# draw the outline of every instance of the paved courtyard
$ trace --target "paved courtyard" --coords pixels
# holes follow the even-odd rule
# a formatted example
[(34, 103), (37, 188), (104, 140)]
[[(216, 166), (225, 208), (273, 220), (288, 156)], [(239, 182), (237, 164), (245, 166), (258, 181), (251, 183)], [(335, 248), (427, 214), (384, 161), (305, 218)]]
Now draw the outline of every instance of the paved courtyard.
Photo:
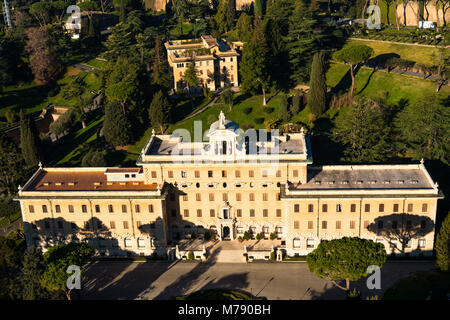
[[(291, 299), (298, 300), (321, 299), (344, 299), (345, 295), (341, 290), (333, 286), (331, 282), (319, 279), (315, 275), (310, 273), (306, 263), (273, 263), (269, 262), (259, 263), (219, 263), (209, 260), (203, 263), (193, 262), (149, 262), (143, 263), (120, 261), (112, 262), (98, 262), (88, 267), (87, 278), (83, 286), (83, 299), (170, 299), (176, 296), (187, 294), (202, 289), (219, 288), (240, 289), (268, 299)], [(382, 269), (381, 290), (369, 291), (365, 286), (365, 279), (352, 284), (352, 288), (356, 286), (362, 291), (364, 297), (368, 295), (379, 295), (397, 280), (403, 278), (412, 272), (434, 269), (434, 262), (387, 262)]]

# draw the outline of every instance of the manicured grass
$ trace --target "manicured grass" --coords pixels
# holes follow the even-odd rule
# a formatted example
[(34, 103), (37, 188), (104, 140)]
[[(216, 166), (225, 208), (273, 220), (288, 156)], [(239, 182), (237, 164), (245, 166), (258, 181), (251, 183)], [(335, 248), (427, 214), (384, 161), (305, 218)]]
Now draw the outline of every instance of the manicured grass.
[(375, 57), (381, 54), (386, 54), (391, 53), (398, 54), (401, 58), (417, 62), (423, 63), (427, 65), (438, 65), (439, 61), (439, 51), (437, 48), (412, 45), (391, 44), (389, 43), (369, 41), (359, 40), (354, 40), (352, 39), (347, 42), (346, 46), (353, 45), (361, 45), (361, 44), (369, 46), (374, 49), (374, 57)]
[[(356, 75), (355, 82), (355, 94), (359, 94), (370, 98), (383, 100), (387, 97), (387, 103), (392, 104), (398, 103), (400, 99), (405, 99), (411, 102), (416, 101), (420, 98), (435, 92), (435, 84), (433, 81), (404, 76), (397, 74), (380, 71), (373, 73), (372, 69), (364, 68), (360, 68)], [(331, 63), (327, 75), (327, 82), (328, 86), (333, 87), (338, 91), (349, 89), (351, 86), (351, 79), (349, 73), (349, 66), (341, 63)], [(440, 91), (440, 96), (445, 97), (450, 94), (450, 88), (447, 86), (443, 86)]]
[(85, 64), (92, 67), (100, 69), (104, 69), (106, 67), (107, 63), (107, 61), (99, 60), (96, 58), (90, 60), (86, 62), (83, 63)]
[(427, 271), (425, 272), (417, 272), (395, 283), (394, 285), (387, 289), (382, 298), (384, 300), (425, 300), (431, 293), (431, 299), (443, 300), (447, 300), (446, 293), (450, 291), (450, 273), (448, 273), (437, 271)]
[(175, 300), (229, 300), (227, 301), (234, 300), (263, 300), (263, 298), (253, 297), (249, 294), (241, 291), (234, 290), (214, 289), (204, 290), (195, 292), (190, 294), (186, 296), (176, 297)]

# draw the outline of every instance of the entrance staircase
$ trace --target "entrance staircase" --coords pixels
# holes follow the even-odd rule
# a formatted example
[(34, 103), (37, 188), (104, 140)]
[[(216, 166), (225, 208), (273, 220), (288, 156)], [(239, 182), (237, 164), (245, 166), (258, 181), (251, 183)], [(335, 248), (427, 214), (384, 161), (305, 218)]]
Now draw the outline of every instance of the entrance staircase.
[(236, 240), (232, 240), (230, 241), (220, 241), (214, 244), (213, 246), (209, 248), (209, 252), (208, 256), (207, 261), (211, 262), (224, 263), (245, 263), (246, 261), (243, 255), (244, 251), (243, 250), (243, 245)]

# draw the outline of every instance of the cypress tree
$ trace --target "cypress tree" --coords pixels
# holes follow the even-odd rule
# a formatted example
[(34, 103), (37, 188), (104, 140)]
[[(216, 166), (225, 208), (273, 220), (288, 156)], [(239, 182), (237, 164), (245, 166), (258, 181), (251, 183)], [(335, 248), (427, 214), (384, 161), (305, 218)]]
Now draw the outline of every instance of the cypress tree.
[(284, 93), (281, 98), (280, 105), (279, 116), (283, 121), (287, 121), (289, 119), (288, 106), (288, 102), (287, 97)]
[(235, 24), (236, 9), (236, 5), (235, 0), (228, 0), (227, 4), (226, 17), (227, 27), (228, 25), (229, 30), (231, 30), (234, 28)]
[(114, 147), (127, 145), (131, 139), (131, 127), (126, 116), (122, 112), (120, 103), (116, 102), (111, 102), (106, 106), (105, 113), (105, 117), (103, 131), (106, 142)]
[(447, 214), (447, 216), (444, 220), (439, 231), (438, 235), (436, 239), (435, 249), (437, 254), (437, 258), (436, 263), (440, 270), (448, 272), (450, 269), (450, 214)]
[(327, 91), (325, 72), (325, 56), (323, 52), (319, 52), (314, 55), (311, 69), (310, 82), (310, 87), (308, 95), (308, 106), (310, 110), (316, 118), (324, 112), (326, 108), (326, 89)]
[(37, 165), (39, 161), (38, 156), (35, 133), (31, 126), (31, 120), (27, 117), (24, 116), (23, 110), (21, 110), (20, 115), (20, 146), (22, 153), (24, 159), (26, 164), (31, 167)]
[(0, 189), (3, 193), (8, 194), (14, 194), (17, 190), (19, 182), (22, 178), (23, 172), (23, 168), (24, 164), (22, 155), (18, 147), (2, 132), (0, 132)]
[(43, 299), (47, 298), (47, 292), (42, 286), (40, 282), (41, 277), (45, 270), (45, 265), (43, 259), (42, 251), (39, 249), (33, 246), (24, 254), (23, 267), (23, 273), (21, 277), (21, 280), (23, 288), (22, 296), (24, 300), (36, 300)]
[(170, 104), (167, 98), (161, 90), (154, 95), (149, 110), (149, 119), (152, 126), (160, 129), (163, 134), (165, 125), (167, 125), (169, 121), (170, 109)]
[(119, 21), (121, 22), (125, 22), (126, 18), (126, 9), (125, 5), (126, 6), (123, 0), (121, 0), (120, 4)]

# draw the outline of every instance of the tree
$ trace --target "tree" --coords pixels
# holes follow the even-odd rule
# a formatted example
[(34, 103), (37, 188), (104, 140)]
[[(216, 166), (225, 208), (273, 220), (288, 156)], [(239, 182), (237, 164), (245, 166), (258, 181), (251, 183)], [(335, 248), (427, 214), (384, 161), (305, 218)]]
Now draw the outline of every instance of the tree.
[(49, 21), (50, 23), (50, 15), (52, 8), (52, 3), (46, 2), (36, 2), (32, 4), (31, 4), (29, 12), (38, 22), (41, 27), (45, 26)]
[(308, 94), (308, 108), (316, 118), (324, 112), (326, 108), (326, 96), (327, 88), (326, 84), (325, 55), (322, 51), (314, 55), (311, 69), (310, 84), (310, 88)]
[(189, 5), (187, 0), (173, 0), (173, 7), (175, 14), (179, 21), (180, 31), (180, 35), (183, 35), (183, 21), (185, 16), (189, 9)]
[(153, 85), (156, 85), (167, 90), (171, 86), (171, 81), (168, 70), (164, 52), (160, 36), (156, 36), (153, 58), (152, 71), (152, 81)]
[(7, 137), (5, 133), (0, 132), (0, 189), (4, 194), (11, 195), (16, 193), (18, 185), (22, 179), (24, 163), (22, 155), (18, 147)]
[(231, 10), (232, 4), (229, 2), (234, 3), (234, 1), (232, 0), (219, 0), (219, 6), (216, 14), (214, 18), (217, 24), (218, 30), (221, 34), (226, 33), (232, 29), (234, 25), (235, 9), (234, 10), (234, 11)]
[(255, 16), (258, 15), (258, 16), (262, 17), (265, 12), (265, 0), (255, 0), (254, 4), (254, 8)]
[(33, 130), (32, 125), (31, 119), (29, 117), (25, 117), (23, 110), (21, 110), (20, 115), (20, 147), (22, 151), (22, 155), (25, 161), (28, 166), (32, 167), (37, 165), (39, 161), (39, 156), (37, 146), (36, 130)]
[(102, 167), (106, 166), (106, 162), (103, 153), (99, 151), (89, 151), (82, 159), (82, 166), (85, 167)]
[(42, 253), (42, 250), (33, 246), (28, 249), (25, 254), (23, 260), (23, 266), (21, 280), (23, 288), (22, 296), (24, 300), (38, 300), (47, 298), (48, 294), (46, 290), (42, 287), (41, 282), (41, 278), (45, 270), (45, 265)]
[(263, 94), (263, 105), (266, 106), (266, 96), (265, 94), (270, 84), (270, 77), (267, 63), (269, 51), (264, 33), (262, 27), (262, 22), (259, 16), (256, 16), (254, 24), (254, 30), (252, 40), (243, 48), (242, 59), (240, 66), (240, 71), (242, 79), (242, 83), (241, 88), (243, 92), (254, 92), (261, 87)]
[(435, 250), (436, 250), (437, 258), (436, 263), (440, 270), (448, 272), (450, 269), (450, 214), (447, 214), (447, 216), (442, 223), (440, 230), (436, 239)]
[(248, 16), (245, 12), (240, 15), (238, 20), (236, 26), (237, 35), (240, 41), (247, 42), (251, 41), (253, 28), (252, 25), (252, 20), (250, 16)]
[(71, 264), (80, 267), (80, 275), (82, 279), (84, 276), (86, 263), (90, 261), (94, 253), (94, 250), (92, 246), (86, 243), (69, 243), (67, 244), (60, 244), (49, 249), (44, 255), (44, 260), (47, 264), (47, 268), (42, 277), (42, 285), (49, 290), (57, 292), (60, 291), (64, 292), (69, 301), (71, 298), (71, 293), (72, 289), (67, 288), (67, 282), (69, 275), (66, 271)]
[(344, 114), (340, 113), (336, 119), (335, 123), (335, 127), (332, 131), (334, 140), (342, 144), (345, 148), (344, 152), (345, 160), (355, 162), (374, 162), (385, 161), (387, 156), (390, 152), (391, 147), (389, 141), (390, 130), (385, 120), (383, 111), (381, 107), (366, 99), (362, 99), (359, 105), (355, 105), (351, 106), (349, 111)]
[(363, 62), (367, 60), (372, 56), (374, 52), (372, 48), (368, 46), (364, 45), (353, 45), (351, 46), (345, 47), (339, 51), (334, 54), (334, 58), (350, 65), (350, 73), (352, 81), (351, 91), (350, 92), (350, 96), (353, 97), (353, 95), (355, 84), (355, 79), (354, 70), (358, 67), (359, 63)]
[(227, 89), (223, 91), (221, 95), (221, 99), (223, 103), (229, 106), (230, 113), (232, 111), (233, 103), (233, 93), (231, 89)]
[(294, 116), (300, 112), (301, 102), (301, 98), (302, 98), (299, 92), (297, 91), (296, 91), (292, 98), (292, 105), (291, 112), (293, 116)]
[[(348, 292), (350, 289), (350, 281), (356, 281), (367, 274), (367, 268), (371, 265), (375, 265), (381, 268), (387, 259), (386, 253), (383, 244), (375, 242), (371, 240), (362, 239), (355, 237), (344, 237), (340, 239), (330, 240), (322, 240), (314, 251), (307, 255), (306, 260), (308, 265), (309, 271), (315, 273), (320, 279), (326, 279), (330, 281), (339, 288)], [(338, 284), (338, 280), (345, 280), (345, 287)]]
[(235, 25), (236, 9), (236, 1), (234, 0), (227, 0), (226, 20), (229, 30), (231, 30), (233, 29)]
[(187, 83), (189, 92), (191, 87), (198, 87), (199, 85), (199, 79), (197, 74), (197, 70), (195, 66), (195, 61), (192, 61), (189, 65), (185, 72), (184, 77), (184, 79), (186, 82)]
[(280, 119), (284, 120), (282, 121), (286, 121), (289, 119), (288, 104), (287, 96), (284, 93), (281, 97), (279, 115)]
[(21, 298), (21, 281), (22, 257), (26, 249), (26, 243), (23, 229), (18, 229), (8, 233), (5, 237), (0, 235), (0, 299), (4, 300), (8, 299), (12, 300)]
[(0, 202), (0, 217), (2, 218), (6, 218), (8, 222), (8, 226), (11, 222), (11, 217), (19, 212), (20, 212), (20, 208), (17, 202), (13, 201), (11, 197), (7, 197)]
[(112, 146), (123, 146), (128, 144), (131, 140), (131, 127), (126, 115), (121, 112), (121, 105), (116, 102), (111, 102), (107, 104), (105, 111), (105, 118), (103, 128), (103, 132), (106, 142)]
[(69, 109), (61, 116), (55, 121), (54, 122), (50, 124), (49, 128), (50, 132), (54, 134), (58, 137), (64, 134), (71, 128), (74, 123), (75, 115), (74, 111), (71, 109)]
[(400, 149), (412, 151), (415, 159), (425, 158), (426, 159), (438, 159), (448, 164), (450, 159), (448, 157), (449, 153), (450, 125), (448, 121), (450, 117), (450, 109), (442, 104), (436, 94), (425, 97), (412, 104), (406, 106), (402, 111), (398, 113), (394, 121), (397, 140)]
[(159, 127), (161, 134), (164, 132), (164, 128), (168, 123), (170, 119), (170, 112), (171, 106), (167, 98), (161, 90), (154, 95), (149, 110), (149, 118), (150, 122), (153, 127)]

